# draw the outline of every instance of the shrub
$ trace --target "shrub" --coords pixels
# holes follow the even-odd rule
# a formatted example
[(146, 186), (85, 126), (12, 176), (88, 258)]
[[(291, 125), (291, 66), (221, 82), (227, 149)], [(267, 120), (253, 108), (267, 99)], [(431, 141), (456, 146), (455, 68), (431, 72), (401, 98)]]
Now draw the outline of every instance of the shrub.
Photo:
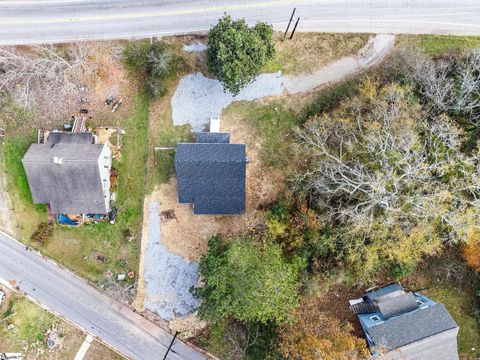
[(171, 73), (176, 70), (176, 66), (177, 60), (172, 51), (171, 47), (163, 42), (159, 41), (154, 43), (144, 42), (130, 43), (124, 50), (124, 59), (127, 66), (131, 69), (140, 73), (145, 78), (145, 90), (150, 97), (164, 96), (167, 91), (166, 80)]
[(52, 225), (45, 222), (41, 223), (40, 223), (35, 231), (31, 236), (31, 240), (34, 241), (38, 242), (42, 244), (45, 244), (53, 234), (53, 227)]
[(234, 20), (229, 16), (224, 16), (219, 21), (209, 32), (207, 52), (207, 63), (209, 71), (216, 76), (224, 85), (225, 90), (228, 90), (236, 96), (244, 86), (253, 81), (260, 72), (265, 63), (274, 56), (275, 50), (272, 39), (272, 27), (262, 22), (257, 23), (254, 27), (249, 28), (244, 19), (238, 20)]

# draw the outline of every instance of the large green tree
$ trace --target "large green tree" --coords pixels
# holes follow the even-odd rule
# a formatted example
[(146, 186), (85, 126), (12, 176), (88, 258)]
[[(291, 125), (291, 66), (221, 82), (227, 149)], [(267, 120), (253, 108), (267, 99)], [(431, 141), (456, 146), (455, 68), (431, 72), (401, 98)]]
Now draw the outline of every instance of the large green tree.
[(202, 301), (199, 312), (203, 318), (211, 320), (232, 317), (241, 321), (267, 323), (271, 321), (282, 322), (297, 305), (298, 301), (298, 277), (301, 266), (299, 261), (288, 261), (284, 258), (278, 245), (265, 245), (263, 250), (252, 243), (251, 239), (245, 238), (235, 238), (226, 242), (217, 237), (210, 239), (208, 252), (202, 259), (200, 265), (200, 272), (205, 281), (204, 286), (197, 292)]
[(266, 62), (274, 56), (275, 50), (272, 40), (272, 27), (265, 23), (259, 22), (255, 26), (250, 28), (243, 19), (238, 20), (234, 20), (229, 16), (224, 16), (219, 21), (209, 32), (207, 54), (208, 70), (224, 83), (224, 88), (235, 95), (238, 94), (243, 87), (254, 80), (259, 74)]

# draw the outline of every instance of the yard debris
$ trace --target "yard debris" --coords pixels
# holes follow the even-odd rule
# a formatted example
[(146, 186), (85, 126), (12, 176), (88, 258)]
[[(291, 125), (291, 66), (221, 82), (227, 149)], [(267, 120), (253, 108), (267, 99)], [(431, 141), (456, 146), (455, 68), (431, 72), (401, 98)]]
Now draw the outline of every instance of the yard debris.
[(123, 103), (123, 98), (118, 99), (120, 100), (114, 102), (112, 107), (112, 111), (111, 111), (112, 113), (116, 111), (119, 105)]
[(54, 323), (53, 325), (52, 323), (51, 329), (50, 327), (45, 334), (46, 342), (47, 345), (49, 349), (52, 349), (61, 345), (61, 339), (58, 333), (58, 330)]
[(105, 263), (107, 259), (105, 255), (99, 252), (95, 251), (91, 251), (89, 259), (93, 261), (99, 263)]
[(15, 328), (15, 324), (11, 323), (10, 323), (7, 325), (7, 329), (11, 331), (12, 330)]
[(131, 279), (133, 279), (135, 276), (135, 272), (133, 271), (131, 271), (128, 273), (128, 277)]
[(111, 95), (113, 96), (111, 96), (105, 100), (105, 104), (107, 105), (111, 105), (114, 101), (115, 100), (115, 96)]
[(109, 270), (108, 270), (105, 275), (107, 278), (111, 278), (113, 276), (113, 272)]
[(167, 221), (175, 219), (178, 223), (178, 221), (175, 215), (175, 210), (173, 209), (167, 209), (169, 210), (162, 211), (160, 212), (160, 216), (163, 221)]

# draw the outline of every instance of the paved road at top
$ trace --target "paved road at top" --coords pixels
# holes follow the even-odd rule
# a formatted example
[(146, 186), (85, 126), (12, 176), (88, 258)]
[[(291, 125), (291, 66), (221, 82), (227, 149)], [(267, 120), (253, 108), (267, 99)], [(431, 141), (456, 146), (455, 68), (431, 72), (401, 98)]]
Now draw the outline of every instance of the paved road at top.
[(301, 17), (298, 31), (401, 33), (422, 33), (480, 35), (480, 0), (295, 0), (225, 0), (221, 1), (203, 0), (178, 0), (174, 1), (156, 0), (0, 0), (0, 44), (22, 44), (46, 42), (57, 42), (80, 39), (112, 39), (157, 36), (207, 30), (225, 12), (235, 17), (243, 17), (251, 23), (261, 20), (271, 23), (278, 29), (284, 29), (293, 8), (297, 8), (296, 17)]
[[(100, 338), (123, 354), (133, 359), (152, 360), (162, 359), (172, 339), (172, 335), (120, 304), (101, 294), (95, 289), (79, 278), (30, 250), (26, 251), (25, 246), (17, 242), (0, 232), (0, 279), (10, 281), (14, 280), (19, 288), (37, 301), (73, 322), (80, 327), (92, 334)], [(167, 358), (171, 360), (186, 359), (198, 360), (205, 359), (204, 355), (180, 341), (176, 340)]]

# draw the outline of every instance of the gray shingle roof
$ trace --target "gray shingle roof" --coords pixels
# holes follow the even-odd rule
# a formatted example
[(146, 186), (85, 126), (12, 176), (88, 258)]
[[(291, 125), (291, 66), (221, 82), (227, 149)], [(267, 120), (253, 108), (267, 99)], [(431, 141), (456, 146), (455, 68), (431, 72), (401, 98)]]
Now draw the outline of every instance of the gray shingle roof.
[[(44, 144), (32, 144), (22, 160), (34, 203), (41, 203), (50, 204), (53, 213), (90, 213), (101, 214), (106, 213), (106, 207), (99, 170), (98, 159), (105, 145), (91, 144), (91, 133), (90, 137), (90, 143), (86, 143), (88, 136), (76, 134), (80, 136), (59, 136), (55, 135)], [(54, 157), (62, 158), (62, 164), (54, 164)]]
[(410, 292), (411, 293), (405, 293), (394, 297), (390, 297), (386, 296), (380, 298), (377, 304), (378, 308), (382, 315), (385, 320), (390, 319), (391, 317), (400, 315), (418, 309), (418, 306), (414, 294)]
[(88, 132), (84, 133), (60, 132), (50, 132), (46, 142), (49, 144), (58, 144), (60, 143), (65, 144), (69, 144), (73, 143), (78, 144), (92, 144), (93, 138), (93, 134)]
[(198, 143), (229, 143), (230, 141), (230, 134), (228, 133), (220, 133), (202, 132), (198, 132), (195, 134), (196, 138), (195, 142)]
[(178, 182), (179, 203), (194, 203), (194, 214), (236, 214), (243, 213), (245, 209), (246, 146), (242, 144), (214, 143), (179, 143), (176, 148), (175, 165)]
[(382, 346), (389, 350), (398, 348), (406, 345), (411, 344), (423, 339), (443, 332), (452, 329), (457, 328), (458, 326), (443, 305), (438, 303), (423, 309), (419, 309), (388, 320), (372, 327), (367, 330), (369, 335), (375, 346)]
[(399, 283), (395, 283), (379, 288), (379, 289), (367, 292), (366, 296), (368, 299), (372, 301), (377, 300), (383, 296), (387, 295), (393, 292), (400, 291), (403, 289)]

